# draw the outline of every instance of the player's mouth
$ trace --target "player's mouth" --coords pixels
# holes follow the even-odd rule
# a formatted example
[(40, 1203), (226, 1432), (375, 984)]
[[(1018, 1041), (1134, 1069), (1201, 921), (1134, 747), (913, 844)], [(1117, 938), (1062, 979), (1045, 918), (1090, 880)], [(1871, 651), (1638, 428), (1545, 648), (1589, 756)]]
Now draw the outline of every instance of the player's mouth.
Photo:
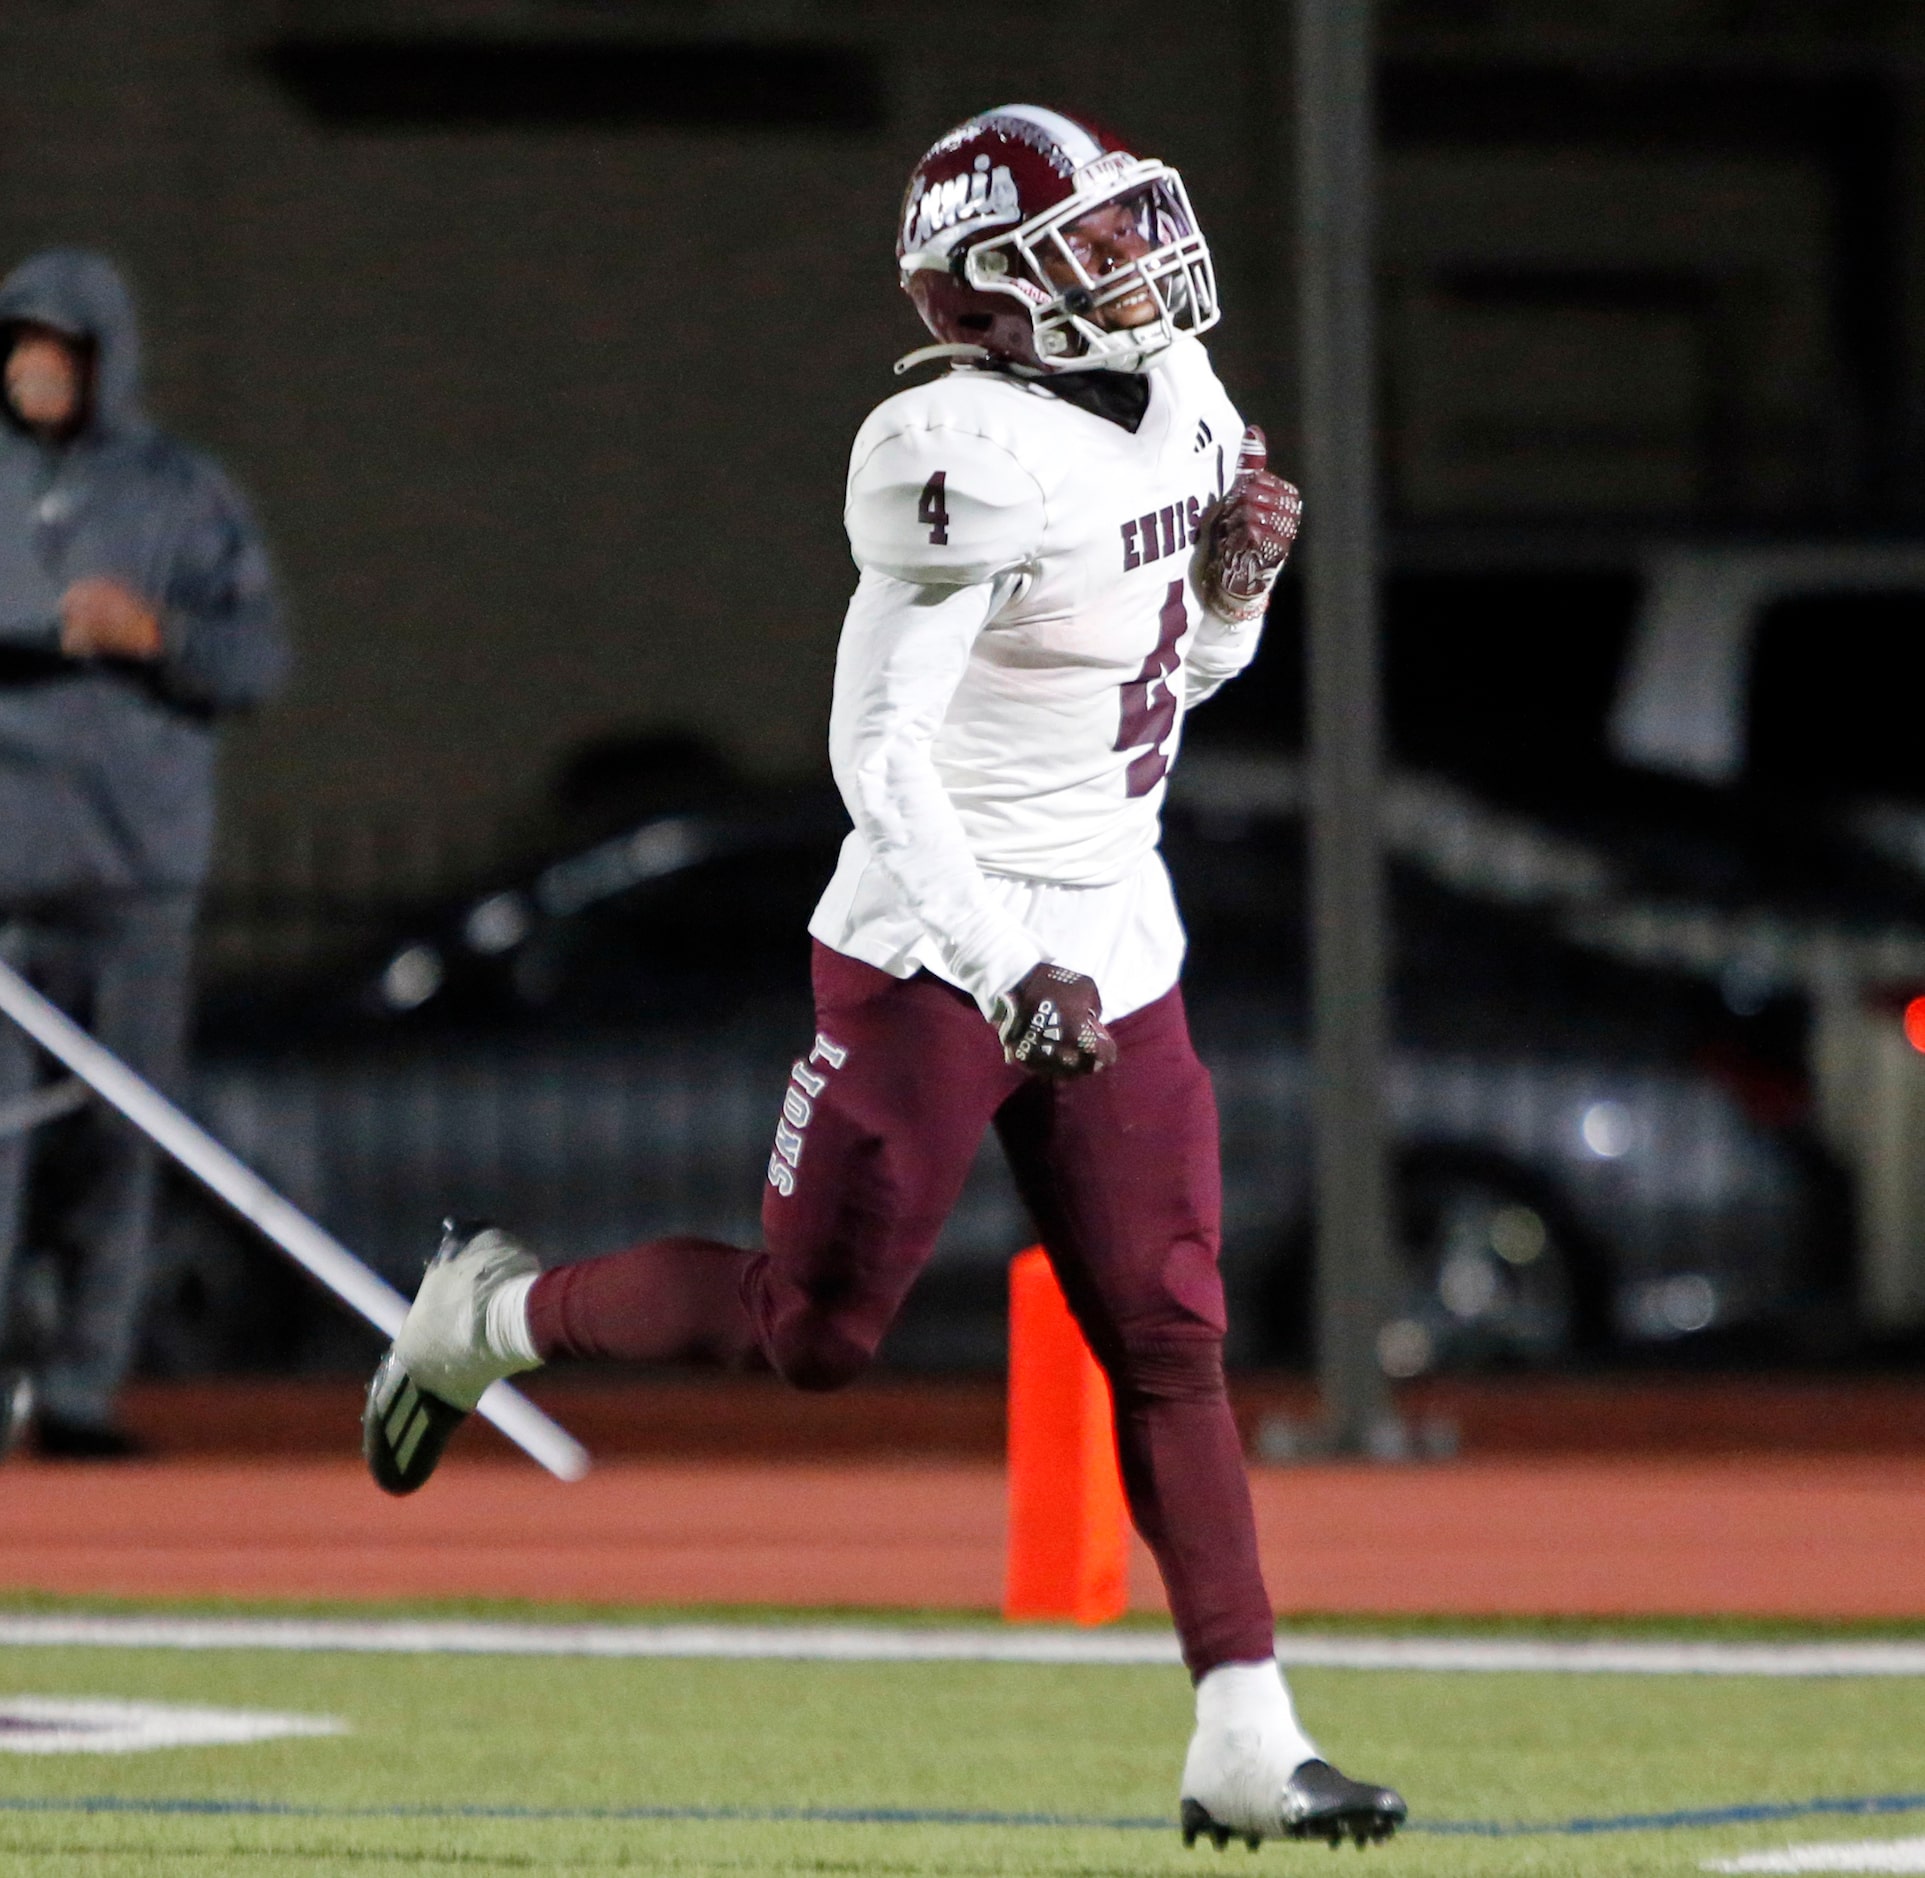
[(1133, 329), (1153, 322), (1159, 317), (1159, 310), (1155, 297), (1146, 286), (1139, 285), (1122, 297), (1099, 308), (1094, 317), (1107, 330)]

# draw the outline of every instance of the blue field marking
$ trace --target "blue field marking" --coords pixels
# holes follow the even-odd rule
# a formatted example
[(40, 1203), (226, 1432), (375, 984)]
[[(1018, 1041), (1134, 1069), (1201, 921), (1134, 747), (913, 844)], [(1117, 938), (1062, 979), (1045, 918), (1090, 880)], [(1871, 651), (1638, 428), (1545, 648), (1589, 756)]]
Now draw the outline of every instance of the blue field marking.
[(1411, 1821), (1406, 1830), (1458, 1836), (1499, 1837), (1544, 1835), (1579, 1836), (1628, 1832), (1705, 1829), (1829, 1816), (1865, 1817), (1925, 1812), (1925, 1793), (1854, 1797), (1822, 1797), (1796, 1802), (1765, 1802), (1657, 1813), (1586, 1817), (1553, 1823), (1510, 1823), (1463, 1821)]
[[(240, 1799), (92, 1796), (65, 1797), (0, 1797), (0, 1813), (103, 1814), (162, 1817), (287, 1818), (318, 1820), (392, 1820), (558, 1823), (712, 1823), (956, 1826), (1176, 1832), (1175, 1817), (1112, 1817), (918, 1808), (747, 1808), (662, 1805), (621, 1808), (447, 1806), (338, 1807)], [(1765, 1802), (1666, 1812), (1587, 1817), (1551, 1822), (1411, 1820), (1405, 1831), (1467, 1837), (1589, 1836), (1613, 1833), (1691, 1830), (1781, 1822), (1814, 1817), (1873, 1817), (1925, 1812), (1925, 1793), (1872, 1796), (1819, 1797), (1795, 1802)]]

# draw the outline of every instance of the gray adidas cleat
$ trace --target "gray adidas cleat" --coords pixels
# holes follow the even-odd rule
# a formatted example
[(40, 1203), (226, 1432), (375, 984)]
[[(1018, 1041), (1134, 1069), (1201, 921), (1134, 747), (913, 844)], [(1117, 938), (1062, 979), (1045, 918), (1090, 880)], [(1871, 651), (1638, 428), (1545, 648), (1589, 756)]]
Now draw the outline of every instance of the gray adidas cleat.
[(398, 1496), (416, 1491), (431, 1475), (453, 1434), (492, 1383), (527, 1365), (496, 1354), (487, 1338), (487, 1305), (504, 1284), (539, 1273), (538, 1261), (511, 1236), (489, 1225), (449, 1221), (402, 1328), (371, 1379), (363, 1415), (363, 1452), (374, 1480), (385, 1491)]

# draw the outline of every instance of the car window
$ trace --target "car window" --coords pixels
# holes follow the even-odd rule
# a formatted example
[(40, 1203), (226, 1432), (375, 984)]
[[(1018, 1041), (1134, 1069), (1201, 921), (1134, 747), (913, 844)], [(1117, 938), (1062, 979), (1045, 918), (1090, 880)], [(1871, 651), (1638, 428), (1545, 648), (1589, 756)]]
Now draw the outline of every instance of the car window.
[(1754, 643), (1749, 690), (1749, 779), (1761, 787), (1889, 795), (1925, 800), (1925, 590), (1804, 594), (1776, 601), (1762, 613)]
[(1602, 757), (1606, 719), (1637, 603), (1639, 584), (1635, 575), (1511, 573), (1490, 574), (1406, 574), (1387, 583), (1385, 681), (1390, 748), (1400, 761), (1471, 776), (1555, 772)]

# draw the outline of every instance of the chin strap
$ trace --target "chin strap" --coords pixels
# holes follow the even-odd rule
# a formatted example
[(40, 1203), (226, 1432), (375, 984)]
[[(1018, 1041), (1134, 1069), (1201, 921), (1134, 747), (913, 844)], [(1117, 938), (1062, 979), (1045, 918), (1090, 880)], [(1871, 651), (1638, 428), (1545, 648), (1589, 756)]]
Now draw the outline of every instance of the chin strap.
[(993, 356), (986, 347), (970, 344), (945, 343), (928, 346), (915, 350), (896, 361), (893, 368), (895, 375), (902, 375), (919, 365), (940, 360), (988, 360)]

